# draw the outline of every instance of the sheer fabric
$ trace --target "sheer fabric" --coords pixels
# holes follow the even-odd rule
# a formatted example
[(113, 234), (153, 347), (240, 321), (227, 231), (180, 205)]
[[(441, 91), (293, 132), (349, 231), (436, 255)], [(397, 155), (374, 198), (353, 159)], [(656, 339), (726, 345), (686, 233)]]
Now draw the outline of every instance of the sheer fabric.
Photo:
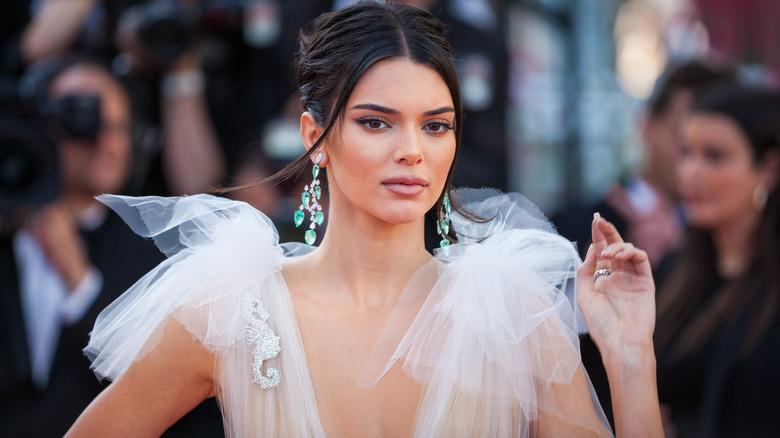
[[(422, 388), (411, 436), (533, 436), (552, 424), (557, 430), (587, 431), (597, 435), (611, 434), (579, 360), (577, 317), (569, 291), (580, 260), (572, 244), (556, 234), (544, 217), (523, 196), (486, 190), (466, 190), (453, 195), (471, 211), (489, 220), (478, 224), (453, 212), (452, 223), (462, 242), (437, 251), (435, 259), (420, 268), (408, 284), (354, 385), (369, 390), (381, 382), (384, 375), (399, 367)], [(268, 218), (246, 204), (205, 195), (176, 198), (103, 196), (99, 199), (119, 213), (137, 234), (152, 238), (169, 258), (137, 283), (99, 316), (86, 351), (98, 376), (114, 379), (155, 347), (161, 335), (160, 324), (172, 315), (219, 358), (215, 377), (228, 437), (264, 436), (325, 437), (323, 425), (332, 415), (324, 393), (339, 390), (336, 383), (326, 381), (313, 385), (309, 366), (316, 367), (317, 361), (307, 357), (293, 303), (282, 273), (284, 263), (310, 250), (302, 245), (279, 245), (277, 232)], [(265, 323), (278, 339), (279, 353), (260, 363), (248, 333)], [(278, 385), (265, 390), (260, 382), (267, 382), (279, 371)]]

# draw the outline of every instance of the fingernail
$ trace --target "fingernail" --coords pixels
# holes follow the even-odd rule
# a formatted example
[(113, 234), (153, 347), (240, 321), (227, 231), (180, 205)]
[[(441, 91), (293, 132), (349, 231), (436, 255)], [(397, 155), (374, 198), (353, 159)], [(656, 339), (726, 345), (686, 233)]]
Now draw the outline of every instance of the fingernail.
[(601, 218), (600, 214), (599, 212), (595, 212), (593, 215), (594, 220), (596, 220), (600, 218)]

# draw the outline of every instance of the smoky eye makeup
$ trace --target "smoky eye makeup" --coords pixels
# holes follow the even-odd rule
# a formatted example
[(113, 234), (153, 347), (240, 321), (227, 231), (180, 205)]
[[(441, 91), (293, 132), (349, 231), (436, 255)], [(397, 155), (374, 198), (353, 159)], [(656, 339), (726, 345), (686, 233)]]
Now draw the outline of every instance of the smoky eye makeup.
[(453, 129), (453, 124), (444, 120), (437, 120), (426, 123), (424, 129), (432, 132), (436, 134), (442, 134), (447, 132)]
[(372, 116), (368, 116), (370, 117), (365, 117), (354, 119), (357, 124), (370, 130), (377, 130), (389, 127), (389, 124), (384, 120), (380, 118)]

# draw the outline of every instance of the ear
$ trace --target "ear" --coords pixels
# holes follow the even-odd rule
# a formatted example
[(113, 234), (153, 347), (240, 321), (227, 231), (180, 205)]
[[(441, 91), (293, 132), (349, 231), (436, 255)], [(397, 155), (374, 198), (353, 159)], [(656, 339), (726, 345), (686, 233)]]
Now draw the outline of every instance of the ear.
[[(302, 140), (307, 151), (310, 150), (321, 136), (324, 130), (316, 121), (314, 117), (310, 112), (307, 111), (302, 113), (300, 121), (300, 130)], [(319, 152), (314, 152), (312, 155), (312, 162), (315, 162), (318, 153), (322, 153), (322, 157), (319, 163), (319, 167), (324, 167), (327, 165), (328, 161), (325, 142), (323, 141), (319, 146)]]
[(775, 148), (766, 152), (761, 164), (762, 170), (762, 183), (767, 187), (770, 192), (774, 191), (780, 179), (780, 153), (777, 149), (779, 148)]

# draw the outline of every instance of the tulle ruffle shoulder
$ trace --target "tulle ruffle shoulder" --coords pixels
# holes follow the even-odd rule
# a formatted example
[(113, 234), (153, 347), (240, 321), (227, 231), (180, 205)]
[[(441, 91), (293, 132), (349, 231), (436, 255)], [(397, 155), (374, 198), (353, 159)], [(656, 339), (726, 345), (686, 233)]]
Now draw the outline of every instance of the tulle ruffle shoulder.
[[(452, 223), (459, 237), (459, 243), (437, 250), (434, 277), (428, 281), (415, 280), (419, 284), (433, 284), (410, 326), (403, 325), (404, 316), (392, 317), (358, 383), (367, 386), (375, 384), (399, 360), (407, 373), (426, 387), (415, 424), (414, 436), (530, 436), (541, 420), (608, 433), (607, 424), (582, 369), (579, 352), (578, 329), (573, 281), (581, 261), (573, 244), (555, 233), (552, 225), (527, 199), (518, 194), (503, 194), (489, 189), (475, 190), (457, 190), (454, 196), (476, 220), (454, 213)], [(419, 292), (410, 287), (402, 300), (413, 301)]]
[[(408, 284), (355, 384), (366, 389), (375, 385), (395, 365), (423, 387), (413, 427), (413, 436), (531, 436), (546, 424), (586, 429), (608, 434), (606, 423), (580, 364), (577, 323), (571, 285), (580, 260), (572, 244), (559, 236), (541, 213), (522, 196), (486, 190), (456, 191), (452, 197), (482, 220), (473, 221), (453, 211), (452, 223), (460, 242), (436, 251), (435, 259), (420, 268)], [(98, 199), (116, 211), (136, 233), (152, 239), (169, 258), (145, 276), (99, 316), (86, 351), (98, 376), (114, 379), (158, 345), (163, 323), (173, 317), (218, 358), (217, 377), (227, 436), (326, 436), (320, 417), (330, 415), (328, 406), (318, 406), (310, 370), (303, 344), (292, 300), (281, 272), (285, 263), (310, 249), (301, 244), (281, 245), (271, 220), (247, 204), (206, 195), (175, 198), (102, 196)]]

